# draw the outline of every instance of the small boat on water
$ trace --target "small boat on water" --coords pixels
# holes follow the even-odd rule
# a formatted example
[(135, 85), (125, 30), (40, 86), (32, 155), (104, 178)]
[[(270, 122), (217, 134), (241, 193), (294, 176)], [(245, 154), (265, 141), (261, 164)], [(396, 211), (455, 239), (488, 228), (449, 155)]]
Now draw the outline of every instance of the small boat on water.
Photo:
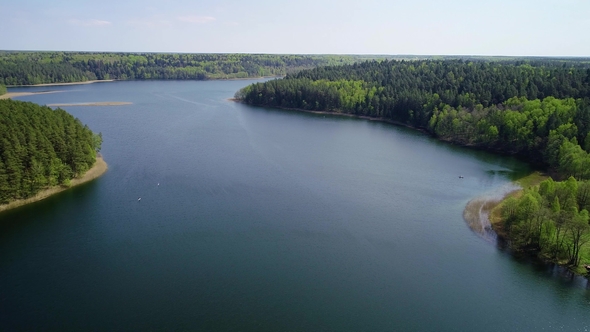
[(140, 198), (139, 196), (138, 201), (141, 201), (141, 197)]
[(459, 178), (462, 179), (465, 177), (461, 175), (460, 174)]

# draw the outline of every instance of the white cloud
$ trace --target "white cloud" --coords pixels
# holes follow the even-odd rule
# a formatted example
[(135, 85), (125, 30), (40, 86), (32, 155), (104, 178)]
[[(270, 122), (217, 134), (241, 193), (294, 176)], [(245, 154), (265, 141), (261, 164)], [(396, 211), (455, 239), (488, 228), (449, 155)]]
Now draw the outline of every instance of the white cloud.
[(145, 27), (149, 28), (162, 27), (167, 27), (171, 25), (170, 21), (167, 20), (162, 18), (157, 17), (153, 17), (151, 18), (144, 18), (128, 20), (127, 23), (128, 25), (136, 27)]
[(199, 24), (203, 24), (215, 21), (216, 20), (214, 17), (208, 16), (203, 16), (190, 15), (186, 16), (181, 16), (177, 18), (180, 21), (190, 23)]
[(112, 24), (112, 22), (103, 20), (93, 19), (85, 20), (75, 19), (71, 19), (67, 21), (69, 22), (67, 23), (78, 26), (84, 26), (89, 27), (93, 26), (100, 27), (108, 26)]

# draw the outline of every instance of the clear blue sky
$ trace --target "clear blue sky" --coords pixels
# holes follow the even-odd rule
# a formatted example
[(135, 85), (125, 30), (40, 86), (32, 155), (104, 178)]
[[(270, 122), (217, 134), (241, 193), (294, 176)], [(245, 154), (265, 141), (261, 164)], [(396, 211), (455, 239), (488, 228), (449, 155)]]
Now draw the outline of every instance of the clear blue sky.
[(218, 1), (184, 0), (157, 1), (153, 0), (92, 0), (0, 0), (0, 50), (43, 50), (249, 53), (412, 54), (584, 56), (590, 56), (590, 0), (406, 0), (309, 0), (287, 1), (253, 0), (222, 0)]

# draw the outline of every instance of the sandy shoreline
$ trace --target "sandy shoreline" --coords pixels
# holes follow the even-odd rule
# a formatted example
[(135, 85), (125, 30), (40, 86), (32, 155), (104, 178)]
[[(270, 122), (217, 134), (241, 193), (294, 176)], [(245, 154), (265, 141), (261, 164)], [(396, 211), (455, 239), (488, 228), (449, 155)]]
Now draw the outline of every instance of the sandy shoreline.
[(58, 193), (66, 190), (70, 188), (90, 181), (95, 179), (104, 174), (107, 170), (108, 166), (102, 157), (98, 156), (95, 165), (90, 169), (81, 177), (72, 179), (70, 187), (61, 186), (57, 186), (45, 189), (41, 191), (34, 196), (26, 199), (22, 199), (11, 202), (7, 204), (0, 205), (0, 212), (8, 210), (31, 203), (39, 201)]
[(48, 104), (45, 106), (54, 107), (58, 107), (77, 106), (114, 106), (129, 105), (133, 103), (129, 102), (88, 102), (86, 103), (64, 103)]
[(501, 217), (501, 209), (496, 209), (503, 201), (510, 197), (519, 197), (524, 189), (536, 186), (540, 183), (548, 178), (549, 175), (536, 171), (532, 173), (500, 188), (496, 191), (477, 197), (468, 202), (463, 213), (464, 220), (473, 231), (488, 240), (494, 240), (499, 236), (503, 238), (507, 238), (506, 230), (504, 229), (503, 221)]
[(49, 94), (62, 92), (64, 91), (42, 91), (40, 92), (9, 92), (0, 96), (0, 99), (8, 99), (18, 97), (34, 95), (45, 94)]
[(392, 120), (386, 118), (366, 116), (347, 113), (343, 113), (330, 111), (321, 111), (307, 110), (295, 108), (291, 108), (275, 106), (263, 106), (253, 105), (245, 103), (238, 99), (234, 98), (229, 98), (226, 100), (230, 101), (258, 107), (268, 107), (278, 109), (308, 113), (323, 115), (330, 115), (347, 117), (363, 119), (372, 121), (376, 121), (383, 122), (400, 126), (420, 131), (430, 135), (425, 129), (419, 127), (415, 127), (404, 123)]
[(477, 197), (469, 201), (466, 206), (463, 213), (463, 218), (471, 230), (485, 239), (489, 241), (495, 241), (499, 233), (498, 225), (493, 224), (490, 216), (493, 211), (504, 199), (523, 189), (516, 186), (498, 196), (494, 195), (490, 196), (483, 196)]
[(60, 83), (49, 83), (30, 85), (8, 85), (7, 87), (35, 87), (54, 86), (61, 86), (76, 85), (89, 84), (98, 83), (109, 82), (113, 82), (116, 80), (93, 80), (89, 81), (76, 82)]

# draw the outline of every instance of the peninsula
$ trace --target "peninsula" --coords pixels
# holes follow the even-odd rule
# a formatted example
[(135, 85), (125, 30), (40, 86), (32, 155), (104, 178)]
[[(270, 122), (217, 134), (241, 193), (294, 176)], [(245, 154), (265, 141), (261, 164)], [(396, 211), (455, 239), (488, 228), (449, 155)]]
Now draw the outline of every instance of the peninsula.
[(54, 110), (46, 106), (41, 106), (33, 103), (3, 99), (0, 103), (0, 151), (4, 151), (0, 156), (0, 211), (42, 199), (70, 187), (92, 180), (105, 172), (108, 166), (99, 154), (102, 142), (102, 134), (96, 134), (67, 112), (59, 108)]

